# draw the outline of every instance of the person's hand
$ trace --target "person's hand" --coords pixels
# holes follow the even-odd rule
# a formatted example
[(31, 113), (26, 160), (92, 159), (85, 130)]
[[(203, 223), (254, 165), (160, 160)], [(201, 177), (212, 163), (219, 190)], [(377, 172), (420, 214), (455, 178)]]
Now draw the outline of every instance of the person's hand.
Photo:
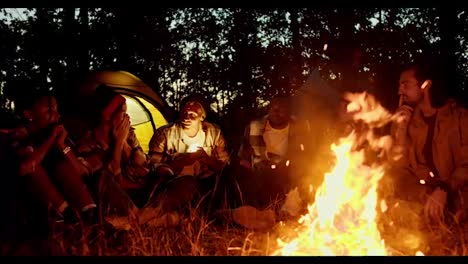
[(49, 139), (51, 139), (55, 141), (56, 140), (58, 136), (60, 131), (59, 130), (58, 125), (56, 125), (49, 127), (51, 128), (48, 133), (49, 133)]
[(397, 109), (394, 116), (395, 116), (397, 123), (402, 124), (407, 124), (410, 120), (411, 117), (413, 113), (413, 108), (407, 105), (402, 105), (397, 108)]
[(118, 120), (114, 120), (112, 133), (114, 138), (115, 142), (120, 143), (124, 143), (127, 138), (130, 131), (130, 119), (128, 115), (129, 114), (125, 114), (122, 119)]
[(58, 125), (54, 127), (53, 132), (55, 135), (55, 145), (61, 149), (65, 148), (66, 146), (65, 141), (68, 135), (68, 133), (63, 125)]
[(403, 147), (406, 143), (407, 127), (410, 121), (411, 117), (413, 113), (413, 109), (407, 105), (401, 105), (397, 110), (393, 117), (396, 122), (394, 124), (392, 128), (392, 135), (395, 141), (394, 142), (395, 147), (392, 150), (396, 155), (402, 152), (404, 148)]
[(444, 211), (447, 201), (447, 192), (439, 188), (436, 188), (434, 192), (430, 195), (429, 196), (426, 202), (424, 209), (424, 214), (427, 220), (437, 220), (441, 221), (443, 219)]

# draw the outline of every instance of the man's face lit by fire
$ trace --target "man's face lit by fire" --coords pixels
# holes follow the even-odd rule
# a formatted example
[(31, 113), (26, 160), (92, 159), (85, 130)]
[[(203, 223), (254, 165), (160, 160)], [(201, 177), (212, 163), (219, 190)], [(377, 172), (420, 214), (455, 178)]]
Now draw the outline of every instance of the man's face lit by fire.
[(58, 108), (57, 103), (55, 97), (51, 96), (41, 96), (33, 105), (32, 109), (25, 111), (25, 114), (37, 128), (45, 128), (52, 124), (57, 123), (59, 120), (60, 116), (58, 112)]
[(183, 106), (180, 113), (181, 117), (181, 123), (183, 127), (184, 128), (188, 128), (199, 127), (204, 119), (202, 106), (199, 103), (189, 102)]
[(268, 118), (269, 122), (273, 125), (278, 126), (284, 126), (288, 124), (290, 116), (290, 107), (289, 102), (285, 99), (277, 99), (272, 101), (270, 107), (269, 106)]
[(415, 70), (411, 69), (402, 72), (400, 76), (398, 93), (403, 99), (403, 103), (405, 103), (413, 106), (419, 103), (423, 98), (424, 94), (421, 85), (418, 81), (415, 76)]

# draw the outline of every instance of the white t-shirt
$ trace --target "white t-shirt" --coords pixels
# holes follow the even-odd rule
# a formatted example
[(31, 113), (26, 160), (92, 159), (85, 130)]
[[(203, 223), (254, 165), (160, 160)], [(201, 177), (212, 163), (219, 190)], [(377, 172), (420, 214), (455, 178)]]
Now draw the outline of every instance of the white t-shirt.
[(196, 151), (196, 147), (201, 147), (204, 145), (206, 134), (201, 128), (194, 137), (190, 137), (182, 130), (181, 134), (182, 140), (182, 141), (185, 145), (185, 153), (190, 152), (194, 152)]
[(289, 129), (289, 125), (282, 129), (275, 129), (271, 127), (268, 121), (267, 122), (263, 136), (266, 146), (266, 151), (280, 156), (283, 157), (286, 155), (288, 148)]
[[(185, 149), (184, 153), (193, 152), (197, 151), (197, 147), (201, 147), (204, 145), (206, 134), (201, 128), (198, 133), (193, 137), (189, 137), (182, 129), (181, 138), (182, 136), (182, 141), (185, 145)], [(182, 171), (179, 175), (198, 175), (200, 170), (200, 163), (197, 161), (192, 164), (193, 165), (185, 166), (184, 167)]]

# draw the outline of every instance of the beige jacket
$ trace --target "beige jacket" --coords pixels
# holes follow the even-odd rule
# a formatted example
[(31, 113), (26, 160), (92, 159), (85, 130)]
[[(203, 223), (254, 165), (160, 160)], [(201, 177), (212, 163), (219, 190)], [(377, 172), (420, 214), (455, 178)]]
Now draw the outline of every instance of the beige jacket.
[[(433, 158), (435, 166), (439, 173), (440, 179), (449, 184), (455, 190), (459, 190), (465, 185), (468, 180), (468, 111), (458, 105), (454, 101), (450, 101), (438, 110), (435, 123), (434, 137), (432, 143)], [(422, 117), (421, 111), (416, 107), (406, 128), (404, 125), (399, 129), (395, 129), (392, 133), (402, 134), (406, 134), (406, 138), (404, 142), (406, 145), (401, 165), (408, 166), (416, 175), (422, 179), (429, 177), (429, 170), (425, 164), (423, 149), (426, 139), (428, 128)], [(407, 133), (402, 133), (401, 129), (407, 129)]]
[[(158, 129), (153, 136), (149, 144), (149, 156), (152, 163), (166, 163), (172, 160), (179, 153), (183, 153), (181, 149), (185, 149), (185, 144), (182, 138), (182, 129), (179, 123), (171, 123)], [(230, 156), (226, 149), (226, 144), (220, 128), (217, 126), (208, 122), (203, 122), (202, 127), (206, 134), (204, 145), (202, 146), (209, 157), (214, 157), (218, 160), (228, 163)]]

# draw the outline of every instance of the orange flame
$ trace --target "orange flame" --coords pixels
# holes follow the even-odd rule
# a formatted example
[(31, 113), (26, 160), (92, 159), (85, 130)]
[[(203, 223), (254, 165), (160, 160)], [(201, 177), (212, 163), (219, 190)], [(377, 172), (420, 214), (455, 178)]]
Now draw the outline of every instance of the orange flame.
[[(292, 235), (293, 239), (287, 242), (277, 238), (278, 248), (272, 255), (389, 255), (388, 251), (377, 227), (376, 220), (378, 200), (377, 191), (378, 184), (384, 173), (382, 164), (364, 165), (365, 158), (364, 151), (354, 149), (355, 144), (361, 142), (363, 137), (369, 142), (369, 146), (375, 151), (391, 147), (391, 137), (376, 137), (370, 129), (360, 135), (355, 130), (346, 137), (340, 139), (338, 144), (332, 144), (331, 149), (335, 155), (336, 161), (335, 165), (330, 172), (326, 173), (322, 185), (318, 187), (315, 197), (315, 203), (308, 206), (308, 212), (299, 219), (300, 226), (294, 230)], [(353, 113), (354, 120), (361, 120), (371, 128), (382, 126), (393, 120), (393, 116), (389, 113), (376, 101), (374, 97), (366, 93), (360, 94), (346, 94), (345, 97), (351, 102), (348, 106), (348, 111)], [(382, 200), (380, 204), (381, 211), (385, 212), (388, 208), (386, 202)]]
[(316, 202), (308, 207), (308, 213), (300, 218), (299, 222), (302, 226), (301, 230), (297, 230), (299, 234), (297, 238), (288, 243), (278, 240), (281, 249), (275, 254), (282, 255), (386, 255), (385, 245), (379, 234), (375, 221), (377, 200), (376, 186), (383, 173), (382, 167), (369, 167), (362, 165), (365, 156), (362, 151), (356, 152), (350, 151), (357, 136), (353, 133), (346, 138), (342, 139), (339, 145), (332, 145), (332, 149), (336, 155), (337, 161), (333, 170), (325, 175), (324, 183), (318, 188), (316, 196)]

